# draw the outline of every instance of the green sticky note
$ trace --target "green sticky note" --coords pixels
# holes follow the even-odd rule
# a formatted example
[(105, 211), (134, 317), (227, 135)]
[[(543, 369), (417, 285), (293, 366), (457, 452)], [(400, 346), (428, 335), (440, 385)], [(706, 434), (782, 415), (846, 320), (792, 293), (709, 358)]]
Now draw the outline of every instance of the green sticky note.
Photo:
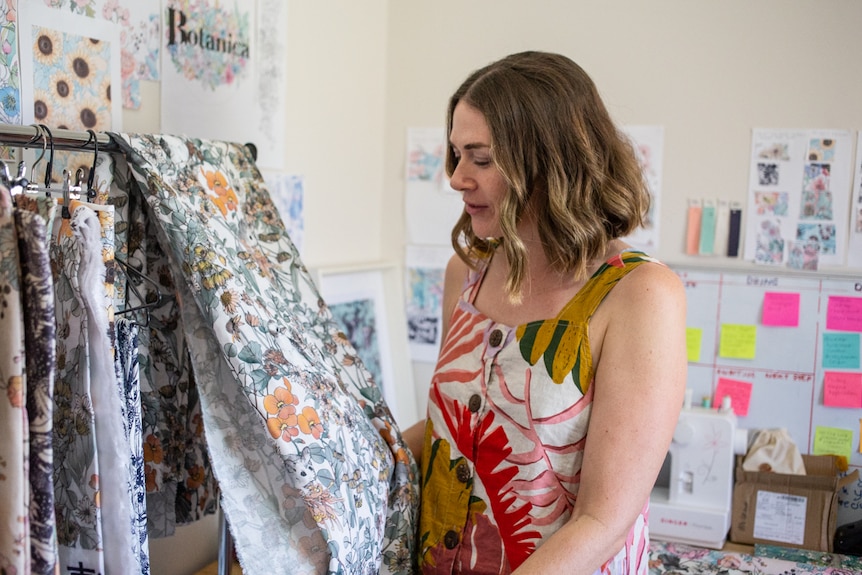
[(719, 356), (723, 358), (755, 359), (757, 330), (755, 325), (731, 324), (722, 324), (721, 328), (720, 337)]
[(702, 337), (702, 328), (686, 328), (686, 339), (688, 362), (696, 362), (700, 361)]
[(817, 426), (815, 432), (813, 451), (813, 455), (838, 455), (846, 457), (849, 463), (852, 447), (853, 434), (852, 430), (822, 426)]

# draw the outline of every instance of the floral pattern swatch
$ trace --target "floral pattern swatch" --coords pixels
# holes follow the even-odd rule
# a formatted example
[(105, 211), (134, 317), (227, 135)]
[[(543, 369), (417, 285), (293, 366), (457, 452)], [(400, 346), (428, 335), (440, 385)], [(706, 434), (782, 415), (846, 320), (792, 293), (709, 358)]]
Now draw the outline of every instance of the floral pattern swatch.
[(177, 137), (124, 135), (117, 138), (128, 159), (169, 262), (166, 272), (173, 278), (195, 380), (199, 387), (205, 434), (222, 495), (222, 502), (245, 574), (267, 573), (288, 564), (294, 573), (411, 573), (418, 498), (418, 470), (376, 385), (346, 338), (342, 335), (288, 236), (249, 152), (238, 145)]

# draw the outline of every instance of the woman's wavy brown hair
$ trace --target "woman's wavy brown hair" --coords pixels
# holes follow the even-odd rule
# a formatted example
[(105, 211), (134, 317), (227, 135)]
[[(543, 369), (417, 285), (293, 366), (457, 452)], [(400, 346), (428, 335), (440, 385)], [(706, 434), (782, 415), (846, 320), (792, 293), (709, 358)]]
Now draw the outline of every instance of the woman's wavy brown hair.
[[(490, 129), (493, 161), (504, 177), (509, 189), (500, 207), (501, 243), (511, 267), (505, 290), (517, 301), (526, 273), (526, 248), (516, 232), (516, 224), (532, 200), (544, 251), (555, 270), (584, 278), (589, 262), (604, 254), (610, 241), (629, 234), (642, 225), (651, 200), (636, 155), (628, 139), (614, 124), (593, 82), (583, 69), (570, 59), (558, 54), (531, 51), (511, 55), (472, 73), (450, 98), (447, 116), (447, 134), (451, 134), (454, 108), (461, 100), (482, 113)], [(488, 253), (496, 239), (475, 237), (469, 216), (463, 212), (452, 232), (452, 243), (457, 255), (474, 268), (477, 254)], [(451, 177), (458, 161), (449, 146), (446, 158), (446, 170)]]

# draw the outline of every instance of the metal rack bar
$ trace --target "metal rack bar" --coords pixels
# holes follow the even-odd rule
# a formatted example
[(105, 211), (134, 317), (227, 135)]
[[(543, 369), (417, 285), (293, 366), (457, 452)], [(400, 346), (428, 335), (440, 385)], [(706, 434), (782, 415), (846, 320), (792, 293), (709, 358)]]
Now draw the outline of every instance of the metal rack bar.
[[(0, 124), (0, 144), (10, 146), (38, 148), (42, 146), (41, 134), (39, 128), (34, 125), (22, 125)], [(51, 128), (51, 133), (55, 150), (83, 150), (92, 149), (93, 143), (90, 134), (86, 132)], [(100, 152), (120, 152), (119, 148), (105, 132), (96, 132), (96, 139), (98, 143)]]

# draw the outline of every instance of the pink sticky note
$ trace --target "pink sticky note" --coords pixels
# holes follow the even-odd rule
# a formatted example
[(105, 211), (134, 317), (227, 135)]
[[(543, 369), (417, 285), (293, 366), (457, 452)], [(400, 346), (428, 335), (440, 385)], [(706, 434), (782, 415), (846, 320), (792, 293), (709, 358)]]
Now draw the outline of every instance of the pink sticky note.
[(862, 408), (862, 373), (836, 372), (827, 372), (824, 373), (824, 405), (830, 407)]
[(797, 327), (799, 324), (800, 293), (765, 292), (764, 296), (762, 320), (763, 325), (774, 326), (784, 326)]
[(730, 396), (732, 409), (737, 416), (746, 416), (748, 412), (752, 387), (752, 383), (724, 378), (719, 378), (714, 396), (715, 398), (714, 405), (720, 405), (724, 396)]
[(858, 332), (862, 332), (862, 297), (852, 297), (830, 296), (828, 300), (827, 311), (827, 329), (832, 330)]

